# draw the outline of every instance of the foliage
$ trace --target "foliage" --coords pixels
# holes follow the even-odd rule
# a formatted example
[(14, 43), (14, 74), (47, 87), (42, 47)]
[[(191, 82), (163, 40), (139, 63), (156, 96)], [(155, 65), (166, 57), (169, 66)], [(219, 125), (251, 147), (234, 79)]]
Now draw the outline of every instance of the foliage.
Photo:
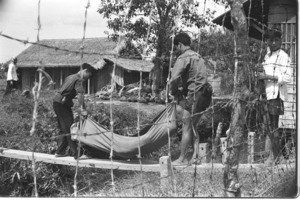
[[(154, 64), (154, 68), (152, 71), (151, 77), (154, 92), (157, 94), (159, 89), (165, 84), (166, 76), (164, 71), (168, 71), (171, 43), (171, 36), (187, 27), (191, 27), (202, 28), (209, 24), (209, 21), (213, 16), (214, 11), (207, 9), (206, 13), (202, 15), (199, 12), (199, 4), (194, 2), (193, 0), (180, 1), (168, 0), (155, 0), (151, 3), (145, 0), (132, 0), (130, 6), (128, 1), (121, 2), (120, 5), (107, 4), (99, 8), (98, 12), (108, 19), (108, 27), (114, 32), (108, 35), (116, 41), (119, 36), (123, 35), (130, 41), (135, 41), (140, 53), (148, 55), (151, 53), (155, 53)], [(151, 29), (150, 26), (149, 17), (151, 17)]]
[[(15, 92), (5, 97), (2, 101), (0, 108), (1, 115), (0, 120), (0, 136), (1, 134), (0, 146), (5, 148), (19, 149), (28, 151), (32, 151), (44, 153), (53, 154), (56, 148), (56, 144), (54, 137), (57, 133), (57, 126), (55, 117), (52, 111), (52, 98), (49, 98), (54, 94), (51, 92), (44, 92), (38, 106), (38, 121), (36, 129), (36, 134), (30, 137), (29, 132), (31, 128), (33, 104), (33, 100), (34, 99), (22, 96), (20, 92)], [(2, 170), (2, 180), (5, 180), (0, 183), (0, 187), (3, 191), (3, 195), (20, 196), (31, 196), (33, 188), (33, 179), (31, 162), (4, 158), (0, 158)], [(39, 195), (43, 196), (47, 196), (58, 190), (62, 186), (60, 178), (62, 176), (66, 176), (68, 173), (63, 166), (52, 165), (41, 163), (36, 166), (37, 174), (37, 178)]]
[[(234, 51), (234, 37), (231, 31), (227, 30), (217, 30), (215, 31), (213, 27), (208, 31), (201, 31), (201, 38), (194, 39), (191, 45), (192, 49), (198, 52), (204, 59), (208, 61), (208, 68), (213, 71), (216, 75), (221, 77), (221, 87), (222, 95), (232, 94), (233, 90), (234, 82)], [(247, 64), (246, 69), (248, 77), (246, 81), (247, 86), (254, 92), (256, 83), (255, 74), (255, 65), (261, 62), (265, 53), (266, 49), (265, 44), (252, 38), (248, 38), (248, 43), (249, 45), (244, 48), (248, 48), (250, 53), (246, 55), (242, 55)], [(210, 67), (209, 62), (213, 61), (216, 62), (216, 67)]]
[[(103, 15), (103, 17), (108, 19), (108, 26), (113, 32), (112, 34), (106, 33), (116, 41), (120, 33), (124, 33), (126, 38), (130, 40), (138, 41), (144, 44), (148, 29), (149, 29), (149, 24), (148, 19), (152, 10), (153, 14), (151, 19), (152, 21), (151, 34), (149, 39), (150, 49), (153, 50), (157, 44), (160, 30), (165, 28), (169, 37), (174, 28), (175, 29), (179, 30), (186, 26), (193, 27), (191, 26), (203, 27), (208, 24), (208, 20), (211, 19), (214, 12), (208, 9), (205, 15), (200, 15), (198, 11), (199, 5), (191, 1), (182, 1), (178, 2), (171, 0), (154, 0), (154, 3), (144, 0), (132, 0), (132, 4), (130, 6), (128, 1), (121, 1), (118, 5), (110, 3), (99, 8), (98, 12)], [(177, 23), (181, 21), (182, 24)]]

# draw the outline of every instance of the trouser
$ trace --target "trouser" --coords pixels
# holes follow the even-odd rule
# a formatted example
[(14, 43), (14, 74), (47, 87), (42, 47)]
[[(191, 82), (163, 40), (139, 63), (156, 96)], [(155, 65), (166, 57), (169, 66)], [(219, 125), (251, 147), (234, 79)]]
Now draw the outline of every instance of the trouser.
[[(283, 154), (285, 158), (287, 158), (286, 154), (285, 141), (284, 143), (285, 139), (284, 137), (284, 141), (282, 137), (281, 137), (278, 129), (279, 125), (279, 116), (284, 114), (284, 106), (283, 101), (279, 98), (279, 94), (278, 97), (276, 99), (272, 99), (267, 101), (269, 115), (271, 128), (270, 132), (271, 136), (267, 136), (267, 141), (266, 145), (271, 145), (272, 147), (272, 152), (275, 159), (279, 157), (281, 152)], [(273, 141), (270, 141), (270, 138), (273, 138)], [(271, 148), (267, 147), (266, 149), (271, 149)], [(272, 145), (270, 144), (271, 142), (272, 144)], [(281, 145), (283, 144), (284, 146)]]
[(212, 86), (208, 83), (206, 83), (200, 90), (193, 95), (185, 99), (180, 99), (179, 101), (179, 105), (183, 108), (188, 111), (192, 114), (194, 114), (194, 115), (203, 111), (210, 105), (212, 97)]
[(274, 139), (272, 140), (274, 141), (269, 141), (272, 143), (271, 145), (274, 158), (275, 159), (279, 157), (280, 151), (280, 142), (278, 126), (279, 120), (279, 115), (273, 115), (269, 114), (270, 122), (272, 130), (270, 130), (270, 135), (271, 133), (273, 137), (269, 137)]
[(71, 140), (71, 135), (63, 135), (62, 137), (62, 134), (70, 134), (70, 128), (74, 121), (73, 115), (71, 107), (69, 107), (57, 102), (53, 102), (53, 107), (55, 114), (56, 112), (58, 124), (60, 131), (59, 135), (57, 139), (57, 143), (58, 147), (56, 151), (57, 154), (66, 154), (67, 147), (69, 146), (70, 148), (70, 156), (77, 156), (77, 146), (75, 142)]
[(17, 81), (11, 80), (7, 80), (6, 92), (5, 90), (4, 96), (8, 94), (12, 91), (17, 89)]

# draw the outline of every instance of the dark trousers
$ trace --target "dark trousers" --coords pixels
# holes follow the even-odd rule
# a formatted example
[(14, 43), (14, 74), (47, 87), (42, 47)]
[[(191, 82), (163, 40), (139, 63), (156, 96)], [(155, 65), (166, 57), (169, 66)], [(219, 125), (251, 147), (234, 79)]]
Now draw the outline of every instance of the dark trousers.
[[(283, 133), (278, 130), (279, 120), (279, 115), (271, 115), (270, 113), (270, 122), (272, 129), (273, 133), (270, 133), (274, 135), (274, 140), (273, 142), (274, 146), (272, 146), (274, 157), (277, 158), (280, 154), (281, 153), (285, 159), (288, 159), (289, 157), (288, 152), (289, 150), (287, 146), (286, 146), (291, 136), (289, 135), (291, 134)], [(273, 130), (277, 130), (276, 132)]]
[(201, 112), (207, 109), (209, 106), (211, 102), (212, 96), (212, 86), (208, 83), (207, 82), (198, 92), (194, 93), (196, 94), (191, 96), (186, 99), (179, 99), (179, 105), (192, 114), (196, 114)]
[(6, 96), (8, 94), (12, 91), (17, 89), (17, 81), (12, 80), (8, 80), (10, 81), (7, 81), (6, 92), (5, 90), (4, 96)]
[[(69, 107), (57, 102), (54, 102), (53, 105), (54, 112), (55, 112), (57, 116), (58, 124), (60, 131), (59, 135), (66, 134), (70, 134), (70, 128), (74, 121), (73, 115), (71, 107)], [(70, 147), (70, 156), (77, 156), (77, 146), (75, 142), (71, 140), (71, 135), (66, 135), (68, 136), (59, 136), (57, 139), (57, 143), (58, 147), (56, 151), (57, 154), (65, 154), (68, 146)]]

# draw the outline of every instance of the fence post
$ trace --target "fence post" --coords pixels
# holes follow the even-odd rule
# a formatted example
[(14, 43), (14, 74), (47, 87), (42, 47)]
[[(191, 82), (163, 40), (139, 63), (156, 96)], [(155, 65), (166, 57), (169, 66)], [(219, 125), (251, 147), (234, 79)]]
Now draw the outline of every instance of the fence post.
[(171, 165), (171, 158), (168, 156), (163, 156), (159, 158), (160, 170), (160, 187), (162, 191), (166, 190), (170, 190), (169, 189), (172, 184), (172, 174), (173, 176)]
[(247, 141), (248, 147), (248, 163), (253, 163), (254, 161), (254, 142), (255, 132), (249, 132), (248, 135), (248, 143)]
[(211, 152), (209, 148), (209, 144), (207, 143), (200, 143), (199, 146), (199, 156), (201, 163), (209, 163), (211, 160)]
[(221, 158), (223, 165), (225, 162), (225, 160), (227, 156), (227, 149), (226, 151), (227, 147), (227, 137), (222, 137), (220, 138), (221, 142), (221, 150), (222, 160)]

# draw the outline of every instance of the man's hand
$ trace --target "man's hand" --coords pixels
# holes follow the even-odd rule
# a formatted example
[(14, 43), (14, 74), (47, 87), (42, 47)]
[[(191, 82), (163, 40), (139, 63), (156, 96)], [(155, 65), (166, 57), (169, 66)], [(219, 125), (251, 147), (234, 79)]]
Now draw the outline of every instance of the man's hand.
[(170, 94), (168, 94), (169, 96), (169, 100), (170, 98), (171, 102), (177, 102), (177, 98), (174, 96)]
[(256, 64), (257, 72), (260, 73), (264, 72), (264, 69), (262, 64), (258, 64), (257, 66)]
[(86, 119), (88, 114), (86, 110), (84, 109), (80, 109), (80, 119), (84, 119), (82, 120)]
[(257, 66), (256, 64), (257, 70), (257, 78), (260, 80), (264, 80), (266, 78), (264, 69), (262, 65), (263, 64), (258, 64)]

